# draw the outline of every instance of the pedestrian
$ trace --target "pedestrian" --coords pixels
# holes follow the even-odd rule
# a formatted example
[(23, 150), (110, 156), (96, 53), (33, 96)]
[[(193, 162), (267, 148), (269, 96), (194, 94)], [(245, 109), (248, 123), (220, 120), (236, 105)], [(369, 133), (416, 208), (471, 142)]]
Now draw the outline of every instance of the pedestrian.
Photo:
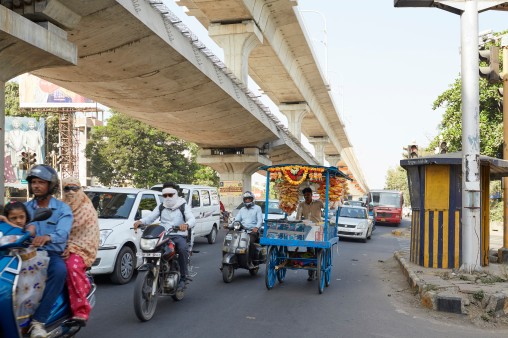
[(52, 167), (43, 164), (39, 164), (32, 167), (29, 171), (26, 178), (28, 185), (29, 193), (35, 197), (26, 203), (27, 210), (30, 218), (32, 219), (37, 208), (50, 208), (52, 211), (52, 216), (45, 220), (32, 222), (35, 226), (35, 230), (36, 234), (31, 244), (39, 250), (44, 250), (47, 252), (49, 259), (46, 284), (40, 304), (32, 317), (30, 332), (30, 338), (43, 338), (47, 336), (45, 325), (48, 321), (51, 310), (57, 299), (63, 290), (65, 284), (67, 273), (66, 265), (62, 255), (65, 249), (73, 221), (72, 211), (67, 204), (53, 197), (54, 194), (58, 192), (59, 183), (58, 174)]
[(90, 291), (91, 285), (86, 273), (86, 269), (91, 266), (95, 260), (99, 244), (99, 229), (97, 212), (94, 207), (91, 201), (83, 191), (77, 178), (70, 177), (63, 180), (63, 201), (70, 206), (74, 218), (67, 246), (63, 254), (66, 263), (67, 271), (67, 285), (69, 293), (69, 297), (73, 320), (82, 326), (85, 326), (88, 319), (91, 307), (87, 299), (88, 292)]

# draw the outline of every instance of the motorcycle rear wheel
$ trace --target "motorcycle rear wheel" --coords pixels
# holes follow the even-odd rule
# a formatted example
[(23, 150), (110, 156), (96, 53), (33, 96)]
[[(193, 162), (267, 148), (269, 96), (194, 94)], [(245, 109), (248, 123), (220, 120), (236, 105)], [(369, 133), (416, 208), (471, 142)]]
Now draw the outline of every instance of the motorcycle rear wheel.
[(134, 307), (137, 318), (142, 321), (146, 321), (150, 320), (153, 316), (155, 312), (157, 304), (158, 296), (159, 296), (158, 291), (152, 297), (151, 291), (152, 291), (154, 276), (152, 271), (140, 271), (136, 279), (134, 293)]

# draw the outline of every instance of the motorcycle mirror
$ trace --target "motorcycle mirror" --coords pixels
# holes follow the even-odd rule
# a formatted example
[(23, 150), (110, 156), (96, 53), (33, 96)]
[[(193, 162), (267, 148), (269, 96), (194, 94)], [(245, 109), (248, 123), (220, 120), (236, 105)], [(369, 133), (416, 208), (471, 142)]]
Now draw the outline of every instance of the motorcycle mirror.
[(42, 221), (46, 220), (52, 216), (52, 209), (50, 208), (39, 208), (37, 209), (36, 210), (33, 219), (30, 221)]

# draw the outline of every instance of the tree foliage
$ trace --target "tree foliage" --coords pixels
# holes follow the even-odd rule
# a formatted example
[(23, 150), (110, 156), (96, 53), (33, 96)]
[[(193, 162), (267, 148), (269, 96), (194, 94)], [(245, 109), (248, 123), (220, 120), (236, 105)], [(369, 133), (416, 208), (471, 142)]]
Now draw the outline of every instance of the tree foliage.
[(91, 162), (91, 174), (99, 179), (102, 184), (117, 186), (131, 185), (137, 187), (149, 187), (155, 184), (168, 181), (174, 181), (180, 183), (198, 183), (218, 186), (218, 177), (215, 171), (198, 165), (195, 160), (195, 153), (197, 147), (122, 114), (114, 112), (105, 125), (97, 127), (92, 130), (90, 139), (86, 148), (86, 156)]
[(385, 189), (390, 190), (397, 190), (403, 192), (404, 202), (405, 205), (409, 205), (410, 201), (409, 191), (408, 186), (407, 175), (406, 170), (399, 166), (395, 168), (390, 168), (387, 172), (385, 182)]

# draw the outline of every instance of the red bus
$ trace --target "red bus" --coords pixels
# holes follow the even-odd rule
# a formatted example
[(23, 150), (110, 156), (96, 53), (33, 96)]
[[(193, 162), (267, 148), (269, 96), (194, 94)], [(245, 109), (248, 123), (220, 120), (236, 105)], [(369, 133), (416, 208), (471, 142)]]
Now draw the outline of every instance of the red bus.
[(404, 201), (402, 192), (393, 190), (371, 190), (368, 197), (369, 214), (372, 215), (376, 224), (381, 223), (391, 223), (399, 225), (402, 219), (402, 210)]

